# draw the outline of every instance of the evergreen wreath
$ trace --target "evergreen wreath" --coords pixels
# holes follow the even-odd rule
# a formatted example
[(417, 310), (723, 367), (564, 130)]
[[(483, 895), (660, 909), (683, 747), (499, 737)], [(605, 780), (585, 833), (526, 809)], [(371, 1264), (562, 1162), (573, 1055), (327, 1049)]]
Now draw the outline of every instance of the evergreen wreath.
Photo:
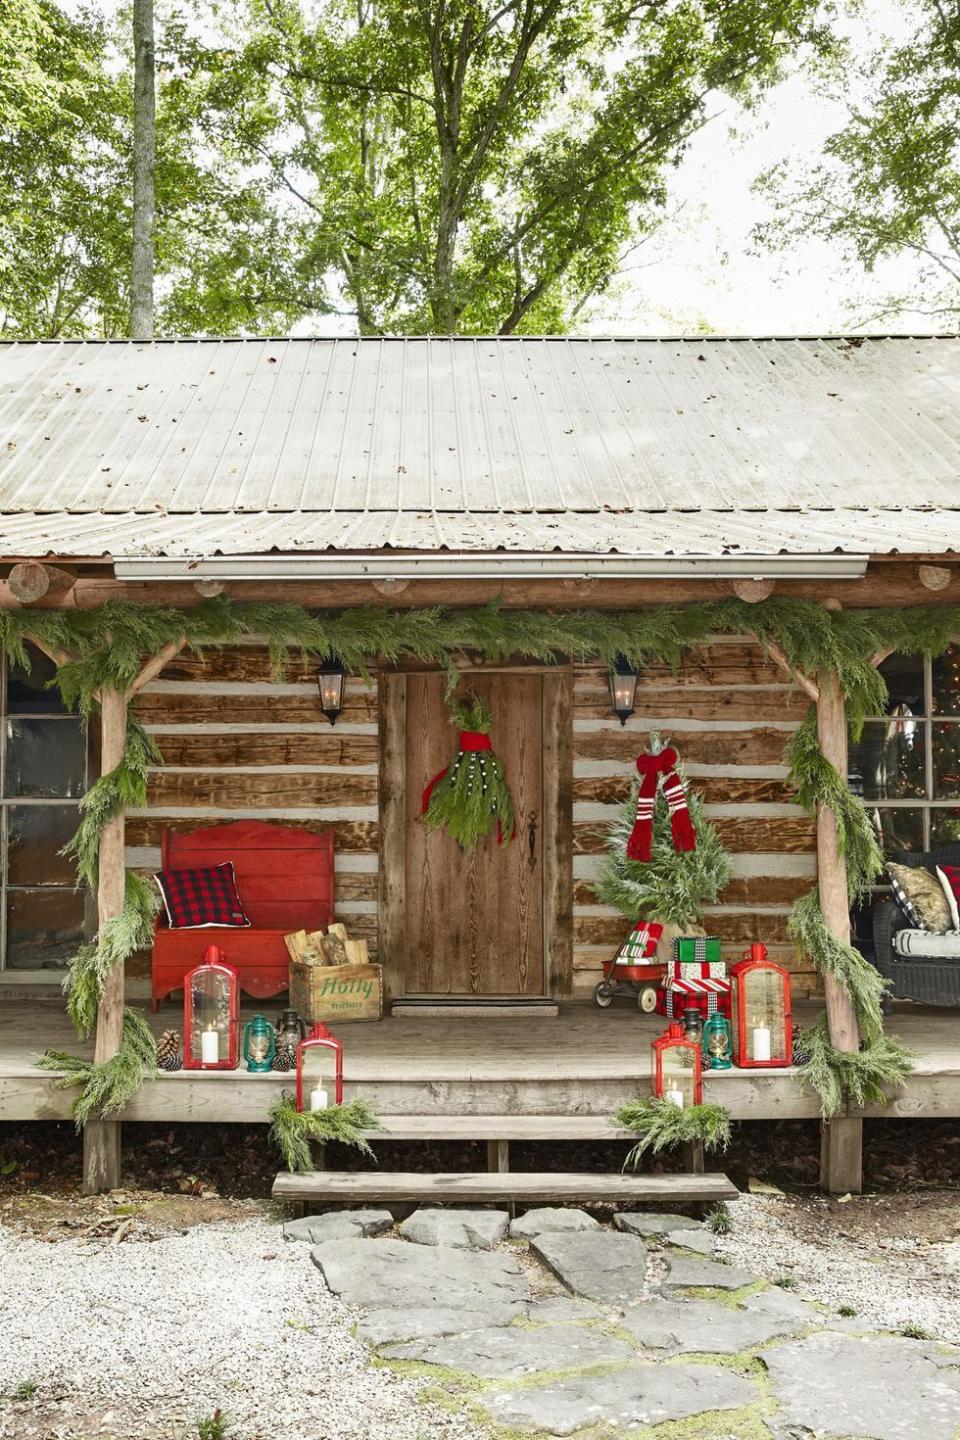
[[(277, 676), (282, 675), (289, 648), (322, 658), (331, 654), (366, 678), (370, 661), (393, 663), (408, 656), (444, 667), (450, 694), (457, 681), (456, 655), (466, 650), (496, 661), (514, 655), (545, 663), (598, 659), (610, 665), (620, 653), (636, 666), (655, 661), (677, 669), (685, 651), (716, 633), (755, 635), (763, 646), (776, 644), (792, 669), (799, 673), (836, 672), (846, 703), (849, 726), (857, 735), (867, 714), (883, 712), (887, 688), (871, 658), (886, 649), (930, 657), (942, 653), (960, 628), (960, 605), (830, 611), (813, 601), (773, 597), (754, 605), (733, 599), (619, 612), (506, 610), (495, 604), (477, 608), (386, 610), (370, 606), (322, 616), (293, 604), (234, 602), (222, 595), (183, 610), (113, 600), (91, 610), (0, 610), (0, 642), (9, 658), (29, 669), (31, 641), (58, 658), (55, 683), (67, 704), (89, 719), (104, 688), (128, 691), (145, 656), (185, 648), (198, 652), (255, 635), (266, 643)], [(865, 959), (828, 932), (816, 901), (806, 897), (794, 910), (795, 933), (821, 970), (833, 974), (855, 1003), (863, 1037), (857, 1068), (884, 1083), (897, 1083), (911, 1069), (906, 1051), (894, 1061)], [(791, 749), (792, 775), (802, 801), (810, 810), (823, 803), (836, 815), (841, 843), (856, 878), (858, 848), (870, 821), (820, 751), (813, 728), (802, 737), (806, 752)], [(71, 1011), (83, 1031), (92, 1024), (106, 973), (136, 950), (142, 898), (128, 879), (124, 925), (107, 925), (92, 950), (86, 946), (72, 963), (64, 988), (78, 996)], [(125, 1021), (121, 1055), (99, 1067), (71, 1058), (74, 1076), (88, 1075), (87, 1084), (107, 1114), (133, 1073), (147, 1074), (144, 1050)], [(808, 1070), (827, 1114), (835, 1112), (849, 1079), (850, 1060), (826, 1041), (820, 1051), (822, 1063)], [(78, 872), (89, 884), (103, 823), (112, 812), (91, 802), (77, 839)], [(121, 805), (143, 803), (119, 792), (139, 767), (134, 754), (143, 734), (130, 726), (127, 757), (113, 774)], [(826, 1069), (837, 1083), (825, 1084)]]
[(498, 844), (508, 845), (513, 837), (515, 826), (512, 799), (499, 761), (493, 752), (490, 737), (492, 713), (484, 700), (472, 698), (466, 703), (451, 706), (451, 722), (459, 731), (457, 756), (454, 762), (431, 780), (423, 792), (421, 812), (427, 825), (432, 828), (444, 828), (464, 850), (473, 848), (479, 839), (496, 828)]

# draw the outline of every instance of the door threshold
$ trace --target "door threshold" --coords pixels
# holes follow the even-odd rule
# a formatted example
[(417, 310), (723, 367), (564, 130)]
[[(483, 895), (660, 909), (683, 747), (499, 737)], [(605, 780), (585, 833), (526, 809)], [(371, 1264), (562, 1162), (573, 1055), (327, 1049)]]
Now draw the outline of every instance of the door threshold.
[(447, 998), (399, 999), (393, 1002), (391, 1013), (397, 1018), (408, 1017), (416, 1018), (436, 1016), (505, 1017), (528, 1018), (533, 1015), (552, 1018), (559, 1014), (559, 1003), (548, 998), (503, 998), (473, 999)]

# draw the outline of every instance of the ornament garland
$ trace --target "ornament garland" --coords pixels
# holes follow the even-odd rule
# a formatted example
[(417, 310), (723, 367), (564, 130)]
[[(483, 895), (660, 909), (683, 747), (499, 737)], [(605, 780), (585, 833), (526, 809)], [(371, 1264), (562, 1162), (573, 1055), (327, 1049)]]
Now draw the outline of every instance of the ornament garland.
[(464, 850), (473, 848), (478, 839), (496, 829), (498, 845), (508, 845), (513, 837), (515, 825), (512, 799), (499, 761), (493, 752), (491, 738), (492, 716), (489, 706), (483, 700), (472, 698), (468, 703), (451, 706), (451, 721), (458, 729), (458, 753), (453, 763), (433, 777), (423, 791), (421, 813), (428, 827), (445, 829)]
[[(620, 653), (634, 666), (653, 661), (677, 668), (685, 651), (715, 633), (754, 634), (762, 645), (775, 644), (796, 673), (834, 672), (839, 679), (851, 729), (857, 735), (867, 714), (883, 712), (887, 688), (871, 658), (885, 649), (929, 657), (943, 652), (960, 628), (960, 606), (933, 606), (832, 611), (812, 601), (773, 597), (754, 605), (732, 599), (618, 612), (505, 610), (496, 604), (478, 608), (386, 610), (366, 606), (322, 616), (292, 604), (236, 603), (221, 595), (189, 609), (141, 606), (117, 599), (90, 610), (0, 610), (0, 642), (9, 658), (29, 668), (31, 640), (59, 658), (55, 682), (66, 703), (87, 718), (94, 712), (101, 689), (128, 691), (145, 656), (187, 648), (197, 652), (254, 635), (265, 641), (276, 673), (281, 676), (289, 648), (320, 657), (333, 654), (362, 676), (377, 657), (390, 664), (408, 656), (443, 666), (451, 692), (457, 680), (456, 654), (467, 650), (494, 660), (516, 655), (546, 663), (597, 658), (611, 665)], [(909, 1072), (909, 1054), (890, 1060), (895, 1042), (877, 1034), (868, 962), (828, 933), (817, 903), (809, 903), (793, 919), (818, 967), (829, 969), (854, 998), (864, 1034), (858, 1067), (869, 1071), (874, 1050), (877, 1075)], [(77, 1015), (89, 1027), (102, 991), (103, 975), (137, 949), (132, 922), (122, 934), (118, 925), (97, 939), (98, 964), (92, 964), (88, 948), (71, 965), (65, 988), (85, 991)], [(820, 753), (813, 734), (817, 765), (796, 770), (810, 807), (824, 804), (836, 814), (842, 844), (855, 843), (861, 829), (839, 776)], [(101, 1066), (75, 1061), (89, 1077), (76, 1111), (85, 1110), (86, 1092), (104, 1097), (104, 1108), (90, 1113), (113, 1113), (112, 1093), (95, 1072), (155, 1073), (155, 1062), (125, 1021), (121, 1052)], [(850, 1061), (827, 1044), (819, 1053), (839, 1084), (845, 1084)], [(85, 840), (98, 846), (103, 820), (90, 808)], [(129, 755), (114, 773), (118, 786), (129, 773)], [(127, 891), (131, 921), (136, 903), (129, 879)], [(132, 726), (127, 746), (140, 744)]]

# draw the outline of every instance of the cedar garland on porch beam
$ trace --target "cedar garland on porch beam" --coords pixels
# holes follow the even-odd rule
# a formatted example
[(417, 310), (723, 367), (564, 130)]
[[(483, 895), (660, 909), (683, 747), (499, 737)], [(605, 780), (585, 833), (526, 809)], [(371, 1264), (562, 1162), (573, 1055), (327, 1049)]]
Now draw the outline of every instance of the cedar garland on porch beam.
[[(495, 660), (515, 655), (548, 663), (562, 659), (611, 661), (620, 653), (639, 666), (652, 660), (677, 669), (685, 651), (716, 633), (753, 634), (810, 695), (813, 675), (827, 675), (841, 698), (841, 733), (845, 750), (842, 701), (852, 728), (883, 707), (887, 689), (875, 668), (876, 659), (893, 650), (926, 655), (939, 654), (960, 630), (960, 606), (934, 606), (895, 610), (836, 611), (810, 601), (776, 597), (754, 603), (733, 599), (621, 612), (513, 610), (498, 607), (388, 611), (368, 606), (332, 615), (315, 614), (293, 604), (237, 603), (221, 595), (186, 611), (109, 601), (94, 610), (0, 611), (0, 640), (13, 660), (29, 665), (26, 642), (34, 643), (57, 663), (56, 682), (65, 700), (88, 719), (97, 701), (115, 693), (118, 708), (185, 646), (198, 652), (255, 635), (265, 641), (278, 674), (289, 648), (320, 656), (333, 653), (365, 677), (369, 662), (391, 663), (408, 656), (444, 666), (451, 691), (456, 682), (455, 653), (467, 650)], [(820, 1088), (825, 1117), (839, 1112), (853, 1053), (837, 1042), (856, 1035), (835, 995), (848, 997), (863, 1037), (856, 1059), (859, 1088), (899, 1083), (911, 1069), (907, 1052), (883, 1032), (879, 1000), (883, 989), (875, 970), (850, 947), (845, 921), (831, 929), (815, 892), (794, 907), (794, 935), (803, 935), (835, 998), (830, 1035), (816, 1035), (817, 1073), (829, 1081)], [(116, 996), (122, 994), (122, 964), (147, 913), (141, 883), (128, 875), (125, 898), (119, 911), (114, 859), (110, 859), (111, 885), (104, 893), (95, 963), (83, 972), (100, 1005), (110, 995), (97, 1063), (74, 1062), (63, 1082), (84, 1084), (76, 1114), (88, 1118), (95, 1097), (101, 1118), (120, 1109), (133, 1078), (150, 1070), (146, 1028), (135, 1012), (121, 1012), (122, 1040), (116, 1053), (100, 1062), (116, 1038)], [(849, 843), (859, 844), (860, 870), (849, 883), (855, 891), (870, 881), (870, 845), (861, 843), (869, 824), (861, 802), (844, 790), (837, 769), (810, 734), (803, 767), (791, 769), (802, 803), (835, 817), (837, 855), (849, 859)], [(128, 727), (126, 747), (117, 766), (97, 786), (113, 780), (113, 797), (125, 809), (125, 790), (146, 793), (146, 738), (138, 727)], [(122, 838), (122, 818), (108, 806), (102, 813), (98, 839), (119, 819), (110, 834)], [(65, 1068), (51, 1055), (46, 1068)], [(140, 749), (137, 764), (131, 759), (131, 744)], [(117, 707), (110, 725), (112, 735), (120, 713)]]

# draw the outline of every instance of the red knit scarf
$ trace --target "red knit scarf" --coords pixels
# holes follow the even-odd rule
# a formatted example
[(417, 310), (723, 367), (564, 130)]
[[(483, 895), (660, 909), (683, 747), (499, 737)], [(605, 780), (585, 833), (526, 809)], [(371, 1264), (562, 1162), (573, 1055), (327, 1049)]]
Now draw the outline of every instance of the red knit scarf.
[(659, 755), (641, 754), (635, 762), (640, 778), (636, 818), (627, 846), (627, 859), (646, 863), (650, 859), (653, 833), (653, 818), (658, 788), (662, 784), (670, 815), (673, 843), (676, 851), (693, 851), (696, 847), (696, 836), (691, 822), (683, 785), (676, 771), (678, 756), (673, 747), (666, 747)]

